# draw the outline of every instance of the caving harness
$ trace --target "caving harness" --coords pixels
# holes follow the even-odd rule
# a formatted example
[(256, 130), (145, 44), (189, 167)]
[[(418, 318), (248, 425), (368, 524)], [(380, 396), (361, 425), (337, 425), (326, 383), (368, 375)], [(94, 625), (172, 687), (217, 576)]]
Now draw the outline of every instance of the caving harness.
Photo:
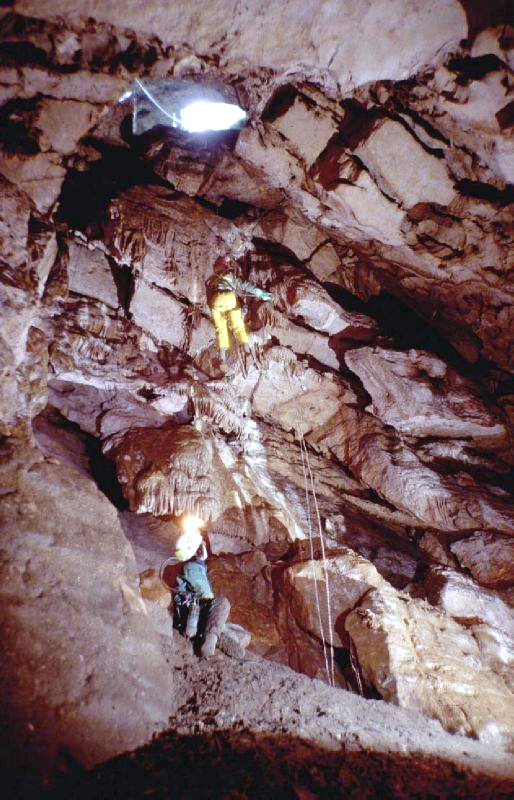
[[(177, 586), (171, 588), (173, 599), (173, 618), (174, 626), (189, 639), (193, 639), (199, 632), (200, 615), (202, 610), (211, 604), (211, 600), (203, 598), (200, 593), (196, 592), (184, 576), (177, 576)], [(161, 581), (168, 585), (164, 579), (164, 574), (166, 567), (176, 565), (181, 562), (175, 556), (171, 556), (162, 562), (159, 573)]]
[(178, 589), (173, 592), (174, 620), (175, 625), (180, 632), (185, 634), (187, 638), (192, 639), (197, 635), (200, 616), (200, 599), (198, 595), (191, 591), (182, 591)]

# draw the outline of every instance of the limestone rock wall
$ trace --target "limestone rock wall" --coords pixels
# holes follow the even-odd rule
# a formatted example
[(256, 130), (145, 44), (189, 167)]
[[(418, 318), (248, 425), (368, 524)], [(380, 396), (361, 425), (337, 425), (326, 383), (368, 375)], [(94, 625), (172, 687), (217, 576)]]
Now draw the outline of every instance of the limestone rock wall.
[[(24, 459), (11, 479), (14, 485), (1, 502), (1, 604), (2, 656), (1, 677), (2, 715), (2, 768), (40, 769), (43, 773), (63, 753), (88, 767), (146, 742), (155, 730), (163, 727), (170, 713), (172, 692), (170, 673), (141, 598), (133, 553), (121, 530), (116, 511), (81, 468), (27, 449), (17, 456)], [(6, 466), (3, 462), (2, 477), (6, 479)]]

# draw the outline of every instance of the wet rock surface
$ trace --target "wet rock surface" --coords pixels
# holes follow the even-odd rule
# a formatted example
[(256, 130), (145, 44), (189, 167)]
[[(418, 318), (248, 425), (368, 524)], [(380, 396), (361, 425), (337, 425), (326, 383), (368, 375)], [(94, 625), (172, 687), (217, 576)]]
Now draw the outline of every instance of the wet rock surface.
[[(9, 748), (52, 771), (60, 749), (87, 766), (145, 742), (183, 700), (187, 682), (199, 682), (194, 701), (177, 712), (164, 752), (198, 747), (213, 766), (243, 755), (251, 769), (268, 765), (271, 744), (296, 765), (289, 786), (278, 765), (255, 786), (235, 781), (230, 792), (308, 798), (339, 785), (373, 798), (384, 780), (393, 796), (506, 796), (502, 760), (460, 762), (447, 735), (437, 754), (415, 743), (406, 754), (373, 732), (348, 732), (345, 767), (323, 738), (329, 703), (377, 709), (372, 698), (382, 697), (382, 719), (404, 720), (411, 709), (489, 748), (512, 748), (514, 495), (513, 484), (512, 149), (513, 31), (501, 2), (478, 14), (476, 4), (438, 0), (433, 9), (405, 0), (308, 9), (295, 0), (257, 11), (252, 3), (184, 4), (79, 2), (68, 8), (49, 0), (21, 0), (0, 10), (0, 408), (2, 557), (7, 576), (3, 623), (13, 642), (3, 668), (4, 698), (14, 725)], [(157, 576), (180, 531), (180, 516), (190, 512), (205, 518), (212, 586), (232, 603), (232, 621), (250, 631), (249, 657), (260, 665), (241, 665), (219, 656), (203, 665), (171, 630), (170, 593)], [(246, 108), (250, 122), (240, 131), (193, 135), (162, 125), (137, 137), (131, 129), (131, 100), (118, 101), (137, 76), (145, 83), (166, 76), (220, 84)], [(242, 277), (273, 295), (268, 303), (247, 297), (248, 350), (234, 345), (221, 363), (205, 287), (217, 256), (233, 256)], [(221, 712), (259, 671), (264, 683), (260, 709), (240, 709), (227, 728)], [(220, 691), (217, 712), (210, 715), (211, 691)], [(308, 781), (299, 776), (302, 758), (310, 764)], [(293, 721), (294, 692), (304, 698)], [(51, 719), (47, 743), (37, 732)]]

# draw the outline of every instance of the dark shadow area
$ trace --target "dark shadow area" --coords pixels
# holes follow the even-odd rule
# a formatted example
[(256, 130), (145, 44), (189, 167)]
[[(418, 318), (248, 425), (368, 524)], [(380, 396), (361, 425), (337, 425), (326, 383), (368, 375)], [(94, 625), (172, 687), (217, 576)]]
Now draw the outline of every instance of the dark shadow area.
[(255, 207), (248, 203), (228, 198), (223, 198), (221, 203), (216, 203), (211, 200), (207, 200), (201, 196), (197, 195), (194, 200), (201, 206), (208, 209), (214, 213), (227, 219), (234, 219), (245, 214), (254, 213)]
[(32, 426), (39, 447), (45, 454), (53, 456), (62, 463), (79, 469), (92, 477), (103, 494), (120, 510), (128, 510), (128, 504), (123, 496), (113, 463), (102, 454), (100, 442), (88, 433), (84, 432), (77, 424), (68, 420), (55, 408), (49, 405), (38, 415), (33, 419)]
[(268, 102), (261, 116), (262, 122), (272, 122), (283, 116), (294, 103), (296, 98), (299, 94), (298, 89), (294, 86), (290, 84), (285, 84), (279, 88)]
[(513, 24), (514, 18), (511, 0), (459, 0), (466, 14), (468, 25), (468, 41), (471, 44), (479, 33), (487, 27), (492, 27), (503, 24)]
[(328, 282), (323, 285), (332, 298), (345, 309), (369, 315), (376, 319), (383, 333), (388, 337), (394, 339), (395, 345), (401, 348), (417, 348), (429, 350), (446, 358), (448, 351), (452, 351), (455, 357), (460, 358), (456, 352), (438, 332), (404, 303), (399, 299), (385, 291), (364, 302), (344, 289), (340, 285)]
[(130, 305), (134, 291), (135, 286), (131, 268), (129, 265), (119, 265), (112, 257), (107, 256), (112, 275), (116, 286), (118, 302), (121, 308), (128, 314)]
[[(0, 109), (0, 139), (3, 149), (8, 153), (15, 153), (25, 155), (33, 155), (39, 152), (39, 145), (36, 137), (30, 132), (29, 128), (36, 109), (36, 102), (32, 98), (28, 100), (17, 98), (5, 103)], [(2, 60), (2, 54), (0, 49), (0, 67)]]
[[(0, 67), (17, 67), (22, 64), (43, 68), (54, 71), (55, 67), (44, 50), (27, 41), (9, 41), (0, 43)], [(59, 70), (65, 72), (69, 72), (70, 68)]]
[(92, 476), (101, 491), (118, 510), (128, 510), (129, 505), (127, 500), (124, 498), (121, 487), (117, 479), (115, 468), (113, 462), (102, 453), (100, 441), (88, 436), (86, 440), (86, 450), (89, 458), (89, 462)]
[(435, 327), (428, 322), (403, 301), (386, 291), (384, 291), (364, 302), (337, 284), (327, 282), (323, 285), (332, 298), (345, 309), (366, 314), (374, 318), (378, 323), (383, 334), (392, 341), (383, 345), (399, 349), (417, 349), (426, 350), (445, 361), (462, 375), (469, 378), (479, 379), (495, 367), (483, 358), (472, 364), (461, 356)]
[(471, 82), (481, 80), (488, 74), (495, 71), (500, 71), (506, 66), (496, 54), (487, 54), (478, 56), (460, 56), (452, 58), (448, 62), (448, 68), (458, 74), (457, 83), (460, 85), (466, 85)]
[(350, 611), (340, 614), (335, 623), (335, 629), (344, 645), (343, 647), (338, 647), (334, 648), (334, 656), (335, 662), (343, 675), (346, 682), (347, 690), (367, 699), (378, 700), (382, 700), (381, 696), (374, 686), (366, 683), (357, 659), (355, 651), (355, 647), (348, 633), (344, 627), (344, 622)]
[[(283, 733), (258, 733), (242, 726), (226, 731), (209, 731), (195, 735), (183, 735), (173, 732), (163, 734), (146, 747), (111, 760), (88, 773), (72, 769), (63, 774), (52, 787), (38, 787), (25, 775), (17, 785), (15, 775), (3, 784), (11, 790), (11, 800), (92, 800), (142, 800), (147, 797), (156, 800), (218, 800), (225, 797), (234, 800), (300, 800), (345, 798), (375, 800), (464, 798), (505, 800), (512, 796), (512, 783), (456, 768), (455, 764), (436, 757), (410, 753), (405, 754), (368, 752), (343, 745), (335, 750)], [(208, 718), (202, 721), (205, 728), (210, 722)], [(320, 709), (319, 717), (327, 713)]]
[(514, 126), (514, 101), (512, 101), (507, 104), (501, 109), (495, 115), (499, 125), (502, 130)]
[(259, 237), (253, 237), (252, 241), (257, 255), (263, 258), (269, 258), (270, 264), (275, 261), (279, 263), (283, 262), (287, 265), (293, 266), (301, 270), (312, 279), (316, 279), (294, 253), (294, 252), (285, 246), (277, 242)]
[(167, 183), (162, 180), (131, 150), (106, 144), (96, 140), (84, 140), (84, 143), (92, 146), (101, 154), (101, 158), (93, 163), (89, 171), (70, 170), (63, 184), (56, 221), (73, 229), (82, 231), (90, 238), (101, 238), (104, 231), (104, 226), (108, 222), (107, 209), (111, 200), (134, 185), (159, 185), (169, 187)]
[(246, 202), (224, 197), (220, 205), (214, 206), (215, 213), (228, 219), (235, 219), (243, 214), (252, 213), (256, 207)]
[(456, 183), (456, 187), (461, 194), (487, 201), (500, 206), (504, 206), (514, 202), (514, 185), (508, 183), (503, 190), (486, 183), (464, 179)]

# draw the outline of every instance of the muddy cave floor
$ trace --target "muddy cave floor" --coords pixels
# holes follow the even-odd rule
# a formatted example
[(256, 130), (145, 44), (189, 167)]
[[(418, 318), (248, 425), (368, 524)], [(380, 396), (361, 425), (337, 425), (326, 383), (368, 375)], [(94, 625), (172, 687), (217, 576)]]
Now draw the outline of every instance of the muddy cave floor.
[(63, 761), (61, 776), (49, 790), (33, 786), (26, 775), (12, 797), (51, 800), (66, 798), (200, 798), (290, 798), (296, 800), (315, 798), (504, 798), (513, 797), (512, 760), (506, 753), (494, 752), (480, 743), (444, 732), (438, 723), (379, 701), (366, 700), (341, 689), (335, 689), (250, 653), (246, 663), (240, 663), (219, 652), (209, 660), (197, 659), (187, 641), (175, 632), (172, 638), (163, 636), (162, 643), (173, 674), (177, 708), (167, 729), (145, 747), (116, 757), (87, 773)]

